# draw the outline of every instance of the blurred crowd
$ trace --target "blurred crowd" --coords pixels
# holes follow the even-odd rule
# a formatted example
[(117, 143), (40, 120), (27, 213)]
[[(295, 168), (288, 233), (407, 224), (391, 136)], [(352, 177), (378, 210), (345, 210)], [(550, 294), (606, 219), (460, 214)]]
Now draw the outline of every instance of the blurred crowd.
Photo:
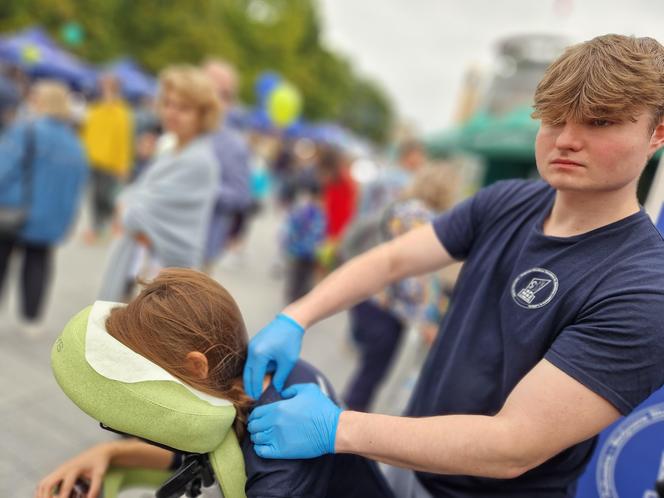
[[(137, 280), (154, 278), (162, 267), (187, 267), (211, 273), (217, 264), (233, 266), (243, 263), (247, 232), (255, 215), (265, 210), (276, 211), (280, 223), (275, 242), (279, 248), (279, 259), (272, 264), (274, 278), (283, 279), (283, 300), (289, 303), (303, 296), (327, 273), (348, 259), (432, 219), (451, 205), (458, 189), (450, 167), (430, 164), (423, 145), (412, 137), (395, 144), (391, 161), (378, 156), (364, 157), (338, 143), (243, 127), (231, 117), (236, 107), (239, 81), (237, 71), (224, 60), (208, 59), (199, 66), (182, 65), (165, 68), (159, 76), (159, 91), (156, 98), (130, 102), (123, 97), (122, 82), (110, 73), (99, 76), (96, 94), (86, 99), (72, 92), (65, 84), (51, 80), (31, 81), (15, 68), (5, 68), (0, 77), (0, 106), (2, 125), (0, 144), (0, 278), (5, 279), (12, 254), (21, 259), (19, 277), (21, 326), (26, 335), (40, 336), (47, 291), (54, 272), (54, 250), (66, 239), (85, 204), (87, 214), (80, 236), (85, 244), (108, 246), (102, 285), (95, 298), (126, 303), (135, 293)], [(368, 410), (396, 352), (404, 330), (417, 326), (430, 344), (450, 293), (451, 279), (437, 276), (405, 280), (353, 308), (350, 314), (350, 337), (360, 353), (360, 363), (344, 397), (347, 404), (356, 410)]]

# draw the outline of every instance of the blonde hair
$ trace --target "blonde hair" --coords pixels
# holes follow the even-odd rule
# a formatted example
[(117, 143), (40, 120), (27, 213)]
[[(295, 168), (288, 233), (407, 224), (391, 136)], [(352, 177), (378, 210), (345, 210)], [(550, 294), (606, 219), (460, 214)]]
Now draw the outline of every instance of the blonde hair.
[(218, 127), (222, 108), (221, 102), (210, 80), (202, 70), (194, 66), (188, 65), (178, 65), (168, 67), (159, 74), (159, 82), (160, 88), (158, 101), (160, 108), (163, 104), (164, 95), (168, 91), (173, 91), (197, 109), (200, 115), (201, 128), (203, 132), (209, 132), (214, 130)]
[(418, 199), (434, 212), (440, 213), (450, 208), (453, 203), (456, 186), (456, 178), (447, 165), (437, 165), (435, 166), (428, 166), (420, 170), (415, 176), (411, 184), (404, 192), (402, 197), (404, 200), (411, 199)]
[(533, 118), (555, 125), (561, 124), (568, 120), (579, 122), (595, 119), (606, 119), (614, 121), (635, 120), (637, 115), (644, 110), (651, 112), (651, 125), (653, 130), (664, 118), (664, 47), (653, 38), (639, 38), (613, 34), (608, 34), (570, 47), (548, 67), (535, 92)]
[(70, 94), (67, 86), (59, 82), (51, 80), (42, 80), (33, 85), (31, 92), (34, 97), (38, 113), (68, 121), (71, 117), (71, 103)]

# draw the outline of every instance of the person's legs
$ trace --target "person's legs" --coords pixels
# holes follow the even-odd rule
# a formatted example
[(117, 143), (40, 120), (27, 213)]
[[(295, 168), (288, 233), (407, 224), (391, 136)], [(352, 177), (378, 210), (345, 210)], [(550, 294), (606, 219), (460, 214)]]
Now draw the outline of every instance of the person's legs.
[(103, 181), (103, 185), (102, 214), (102, 222), (105, 228), (110, 222), (114, 214), (115, 208), (115, 200), (119, 190), (120, 182), (114, 175), (109, 174), (105, 174), (105, 178)]
[(92, 232), (96, 235), (100, 228), (102, 215), (101, 217), (100, 211), (104, 208), (101, 207), (102, 203), (102, 185), (101, 172), (94, 168), (91, 171), (90, 181), (91, 189), (90, 203), (91, 209), (91, 226)]
[(4, 289), (4, 285), (12, 254), (15, 243), (15, 239), (8, 237), (0, 237), (0, 296), (2, 296)]
[(370, 406), (378, 386), (384, 378), (396, 352), (404, 328), (402, 322), (392, 313), (381, 308), (376, 304), (369, 300), (361, 303), (353, 308), (351, 318), (354, 338), (357, 342), (360, 350), (359, 363), (344, 394), (344, 401), (350, 410), (366, 411)]
[(92, 225), (95, 235), (99, 235), (109, 222), (114, 212), (114, 202), (115, 192), (117, 188), (117, 180), (112, 175), (94, 168), (92, 171)]
[(290, 303), (302, 297), (311, 290), (313, 283), (313, 278), (315, 271), (316, 264), (314, 260), (305, 258), (292, 258), (289, 264), (286, 280), (286, 301)]
[(50, 280), (51, 272), (51, 262), (52, 250), (50, 246), (46, 245), (25, 243), (24, 246), (24, 253), (22, 270), (21, 274), (22, 286), (22, 312), (25, 319), (32, 322), (36, 321), (39, 317), (41, 313), (46, 289)]

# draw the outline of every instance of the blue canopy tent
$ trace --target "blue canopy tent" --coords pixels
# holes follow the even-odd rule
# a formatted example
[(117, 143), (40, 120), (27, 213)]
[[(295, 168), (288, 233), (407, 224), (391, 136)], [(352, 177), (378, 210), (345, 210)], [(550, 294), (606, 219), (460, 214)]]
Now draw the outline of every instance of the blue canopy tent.
[(52, 78), (64, 81), (73, 87), (80, 90), (90, 90), (94, 85), (96, 74), (94, 69), (60, 47), (40, 28), (30, 28), (11, 36), (0, 38), (0, 61), (6, 63), (19, 66), (30, 76), (36, 78)]
[(145, 97), (154, 97), (157, 92), (157, 83), (156, 79), (141, 69), (136, 62), (129, 58), (122, 58), (112, 63), (105, 68), (107, 71), (116, 76), (121, 83), (123, 93), (128, 100), (135, 101)]

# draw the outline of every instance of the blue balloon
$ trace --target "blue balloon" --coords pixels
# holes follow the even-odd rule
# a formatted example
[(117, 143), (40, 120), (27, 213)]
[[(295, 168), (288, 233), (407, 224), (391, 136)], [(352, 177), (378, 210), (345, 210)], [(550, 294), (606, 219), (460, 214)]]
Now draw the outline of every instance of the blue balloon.
[(270, 71), (265, 71), (260, 74), (257, 79), (255, 85), (255, 92), (260, 106), (264, 107), (271, 92), (281, 83), (282, 79), (278, 73)]

